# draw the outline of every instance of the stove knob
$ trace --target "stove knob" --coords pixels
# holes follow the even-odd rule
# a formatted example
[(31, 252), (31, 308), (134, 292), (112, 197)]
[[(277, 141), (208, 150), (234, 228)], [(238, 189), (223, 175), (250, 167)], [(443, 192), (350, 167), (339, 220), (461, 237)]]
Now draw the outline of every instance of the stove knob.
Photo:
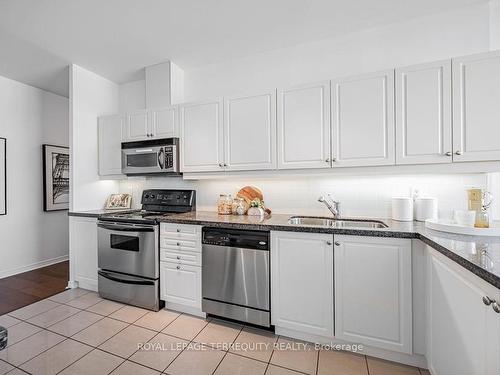
[(145, 199), (148, 199), (149, 197), (149, 195), (147, 193), (145, 196)]
[(155, 195), (151, 195), (151, 199), (154, 199), (155, 197)]

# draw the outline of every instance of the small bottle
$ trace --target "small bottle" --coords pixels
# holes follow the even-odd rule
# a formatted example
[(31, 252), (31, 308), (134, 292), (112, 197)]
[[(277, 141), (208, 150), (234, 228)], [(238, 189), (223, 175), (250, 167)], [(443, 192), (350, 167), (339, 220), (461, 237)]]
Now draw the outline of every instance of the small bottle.
[(487, 208), (484, 206), (482, 206), (481, 211), (477, 212), (475, 227), (478, 228), (488, 228), (490, 227), (489, 222), (489, 216)]

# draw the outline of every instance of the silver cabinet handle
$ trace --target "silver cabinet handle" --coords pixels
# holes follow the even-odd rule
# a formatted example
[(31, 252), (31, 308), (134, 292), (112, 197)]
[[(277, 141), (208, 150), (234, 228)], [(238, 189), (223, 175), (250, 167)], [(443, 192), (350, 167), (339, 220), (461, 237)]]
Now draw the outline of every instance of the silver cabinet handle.
[(181, 259), (180, 256), (175, 257), (179, 260)]
[(176, 246), (180, 246), (181, 245), (178, 241), (176, 244)]
[(223, 168), (222, 167), (224, 166), (223, 163), (219, 163), (219, 167)]
[(332, 242), (330, 241), (325, 242), (328, 244), (326, 245), (332, 245)]
[(222, 165), (225, 167), (229, 166), (225, 163)]
[(450, 151), (449, 151), (445, 153), (445, 156), (452, 156), (452, 152)]
[(482, 300), (485, 305), (488, 306), (492, 304), (493, 303), (495, 303), (495, 300), (493, 300), (489, 297), (487, 296), (483, 296)]
[(335, 244), (335, 246), (340, 246), (341, 245), (340, 242), (336, 241)]
[(176, 232), (180, 233), (178, 232), (182, 231), (180, 229), (176, 229)]
[(456, 151), (455, 154), (457, 155), (461, 155), (464, 153), (461, 151)]
[(336, 162), (336, 158), (332, 158), (331, 160), (332, 162)]
[(181, 267), (178, 265), (176, 268), (179, 270)]
[(330, 159), (328, 157), (325, 161), (326, 163), (330, 163)]
[(492, 305), (492, 308), (495, 312), (500, 314), (500, 305), (496, 302), (495, 301)]

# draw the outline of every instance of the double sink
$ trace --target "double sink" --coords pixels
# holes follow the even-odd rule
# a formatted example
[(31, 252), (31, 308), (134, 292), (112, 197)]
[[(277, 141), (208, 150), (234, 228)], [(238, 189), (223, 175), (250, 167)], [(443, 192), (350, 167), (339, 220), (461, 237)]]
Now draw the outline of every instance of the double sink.
[(299, 225), (314, 226), (332, 228), (348, 228), (371, 229), (379, 229), (388, 227), (385, 223), (375, 220), (345, 219), (341, 219), (321, 217), (301, 216), (293, 216), (288, 219), (288, 223), (292, 225)]

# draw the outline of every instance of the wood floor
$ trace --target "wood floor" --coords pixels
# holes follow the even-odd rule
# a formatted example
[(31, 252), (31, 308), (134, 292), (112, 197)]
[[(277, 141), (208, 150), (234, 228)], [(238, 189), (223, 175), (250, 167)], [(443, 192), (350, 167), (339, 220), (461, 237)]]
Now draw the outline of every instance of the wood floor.
[(64, 291), (67, 286), (69, 278), (69, 261), (59, 263), (6, 278), (0, 279), (0, 315), (7, 313)]

